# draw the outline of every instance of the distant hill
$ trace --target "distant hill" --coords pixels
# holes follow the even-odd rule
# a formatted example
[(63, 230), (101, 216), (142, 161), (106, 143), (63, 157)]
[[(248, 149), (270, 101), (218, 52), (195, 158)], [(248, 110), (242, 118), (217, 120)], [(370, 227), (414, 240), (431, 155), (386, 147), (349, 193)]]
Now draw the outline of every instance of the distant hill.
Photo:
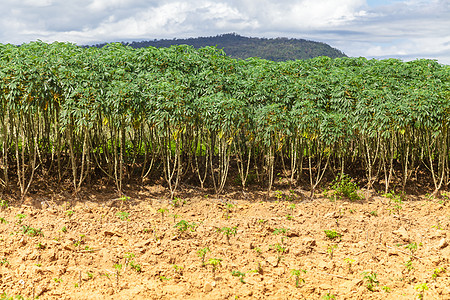
[[(149, 47), (149, 46), (158, 47), (169, 47), (173, 45), (191, 45), (196, 48), (208, 46), (217, 46), (218, 49), (223, 49), (228, 56), (235, 58), (245, 59), (251, 57), (258, 57), (269, 60), (278, 61), (295, 60), (300, 59), (300, 60), (312, 58), (319, 56), (327, 56), (331, 58), (346, 57), (343, 52), (324, 43), (301, 39), (285, 38), (264, 38), (244, 37), (234, 33), (218, 35), (213, 37), (204, 37), (181, 39), (144, 41), (127, 43), (123, 43), (134, 48)], [(95, 47), (101, 47), (106, 44), (99, 44)]]

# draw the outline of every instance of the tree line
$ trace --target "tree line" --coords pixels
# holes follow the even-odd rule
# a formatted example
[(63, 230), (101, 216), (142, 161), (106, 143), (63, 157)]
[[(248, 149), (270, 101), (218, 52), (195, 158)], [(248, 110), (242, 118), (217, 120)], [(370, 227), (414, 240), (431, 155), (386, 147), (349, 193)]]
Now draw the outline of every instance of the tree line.
[[(343, 175), (357, 169), (364, 174), (360, 179), (370, 189), (375, 187), (388, 191), (396, 181), (404, 188), (414, 180), (418, 170), (425, 171), (436, 193), (450, 183), (449, 153), (450, 67), (426, 59), (404, 62), (396, 59), (378, 60), (319, 57), (308, 60), (277, 62), (255, 58), (238, 60), (226, 56), (224, 52), (213, 47), (197, 49), (190, 46), (152, 47), (135, 49), (119, 44), (111, 44), (101, 48), (83, 48), (72, 44), (33, 42), (22, 46), (0, 45), (0, 98), (1, 110), (0, 147), (0, 183), (5, 191), (17, 184), (22, 197), (29, 191), (36, 174), (59, 180), (70, 180), (74, 193), (88, 182), (100, 177), (110, 180), (121, 195), (124, 181), (163, 176), (172, 198), (181, 184), (188, 178), (200, 187), (212, 189), (218, 194), (235, 181), (244, 188), (254, 179), (270, 191), (275, 182), (282, 180), (292, 186), (304, 185), (313, 195), (326, 174)], [(235, 173), (231, 178), (230, 167)]]

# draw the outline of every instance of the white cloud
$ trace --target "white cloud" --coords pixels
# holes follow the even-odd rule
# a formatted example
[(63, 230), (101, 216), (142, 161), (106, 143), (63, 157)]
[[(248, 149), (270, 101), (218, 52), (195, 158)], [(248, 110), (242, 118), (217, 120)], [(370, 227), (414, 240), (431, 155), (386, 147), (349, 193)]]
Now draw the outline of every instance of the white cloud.
[(5, 29), (0, 32), (0, 43), (18, 43), (39, 39), (46, 41), (68, 41), (82, 44), (108, 41), (139, 40), (144, 39), (207, 36), (230, 32), (236, 32), (246, 36), (304, 38), (326, 42), (352, 56), (385, 57), (385, 56), (410, 58), (419, 57), (439, 58), (439, 62), (450, 63), (450, 0), (340, 0), (185, 0), (31, 0), (2, 0), (2, 9), (0, 13), (0, 26)]

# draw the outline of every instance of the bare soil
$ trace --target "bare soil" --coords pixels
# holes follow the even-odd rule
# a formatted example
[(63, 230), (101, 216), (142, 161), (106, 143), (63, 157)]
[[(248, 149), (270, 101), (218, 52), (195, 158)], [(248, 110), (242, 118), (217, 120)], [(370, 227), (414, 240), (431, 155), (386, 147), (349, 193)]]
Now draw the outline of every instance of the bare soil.
[[(135, 188), (129, 199), (119, 199), (107, 188), (85, 192), (76, 199), (67, 193), (49, 193), (35, 194), (22, 203), (12, 201), (0, 210), (0, 289), (3, 296), (46, 299), (410, 299), (418, 298), (421, 292), (419, 286), (429, 289), (423, 291), (424, 299), (450, 299), (450, 207), (447, 201), (420, 197), (405, 199), (399, 208), (391, 199), (375, 195), (356, 202), (341, 200), (333, 201), (320, 195), (312, 201), (304, 200), (299, 192), (282, 191), (283, 197), (266, 200), (263, 194), (256, 192), (231, 192), (219, 198), (189, 189), (173, 203), (161, 196), (165, 192), (161, 185)], [(198, 251), (207, 247), (204, 258), (204, 266)], [(293, 270), (299, 270), (298, 287), (296, 281)], [(212, 263), (220, 262), (214, 272)], [(324, 230), (330, 230), (328, 238)]]

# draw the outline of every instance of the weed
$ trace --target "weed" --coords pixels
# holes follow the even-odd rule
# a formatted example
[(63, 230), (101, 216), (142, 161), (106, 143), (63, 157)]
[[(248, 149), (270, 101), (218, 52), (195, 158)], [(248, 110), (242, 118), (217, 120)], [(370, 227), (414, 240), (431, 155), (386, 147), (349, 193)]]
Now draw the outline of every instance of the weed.
[(229, 219), (230, 218), (229, 214), (233, 211), (232, 210), (235, 206), (235, 205), (231, 203), (227, 203), (226, 206), (226, 219)]
[(321, 298), (324, 300), (329, 300), (336, 299), (334, 294), (333, 294), (328, 293)]
[(232, 271), (232, 276), (239, 277), (239, 280), (241, 283), (245, 283), (244, 279), (245, 275), (245, 273), (238, 271)]
[(432, 279), (437, 280), (435, 279), (441, 275), (439, 274), (446, 272), (445, 268), (444, 267), (440, 267), (435, 269), (434, 270), (432, 275)]
[(117, 282), (116, 283), (118, 287), (119, 285), (119, 281), (120, 273), (122, 269), (122, 264), (114, 264), (114, 267), (116, 271), (116, 278)]
[(157, 210), (157, 212), (161, 213), (161, 218), (164, 219), (164, 215), (167, 211), (168, 213), (168, 209), (165, 208), (161, 208)]
[(417, 248), (417, 243), (411, 243), (405, 246), (405, 248), (409, 250), (410, 250), (411, 256), (414, 256), (414, 254), (418, 247)]
[(180, 274), (178, 275), (183, 275), (183, 271), (184, 267), (180, 266), (174, 264), (173, 267), (176, 273)]
[(66, 226), (63, 226), (61, 230), (61, 232), (66, 233), (67, 231), (67, 230)]
[(391, 288), (387, 286), (383, 286), (382, 288), (386, 293), (390, 293), (391, 289)]
[(84, 251), (92, 253), (93, 251), (94, 253), (94, 249), (90, 248), (89, 246), (85, 246)]
[(36, 247), (39, 249), (45, 249), (46, 247), (46, 245), (39, 242)]
[(178, 228), (179, 231), (184, 232), (190, 229), (191, 232), (195, 231), (197, 224), (195, 223), (190, 224), (186, 221), (184, 220), (182, 220), (178, 222), (174, 227)]
[(140, 273), (142, 270), (141, 266), (138, 264), (137, 264), (134, 260), (130, 262), (130, 267), (136, 271), (136, 272)]
[(419, 299), (423, 299), (424, 297), (424, 291), (425, 291), (429, 289), (426, 283), (422, 283), (417, 285), (413, 288), (415, 289), (419, 292), (418, 297)]
[(180, 216), (176, 214), (172, 214), (168, 216), (171, 217), (172, 217), (175, 224), (177, 218), (181, 217)]
[(200, 258), (201, 258), (202, 266), (205, 266), (205, 257), (207, 252), (211, 252), (212, 251), (208, 248), (210, 247), (205, 247), (205, 248), (197, 250), (197, 253)]
[(9, 204), (10, 203), (6, 200), (2, 200), (4, 199), (0, 200), (0, 206), (3, 210), (4, 209), (8, 208)]
[(160, 281), (164, 282), (162, 281), (168, 281), (172, 279), (169, 277), (167, 277), (163, 275), (159, 275), (159, 276)]
[(283, 228), (276, 228), (273, 232), (274, 235), (282, 234), (286, 234), (289, 229)]
[(378, 280), (377, 279), (377, 275), (378, 274), (374, 273), (363, 272), (362, 274), (365, 276), (362, 278), (366, 280), (366, 286), (368, 290), (373, 292), (376, 284), (377, 287), (379, 284)]
[(371, 216), (375, 216), (376, 218), (377, 214), (378, 216), (377, 211), (372, 211), (369, 213)]
[(259, 219), (257, 222), (260, 224), (268, 223), (267, 222), (267, 220), (263, 219)]
[(62, 279), (60, 278), (53, 278), (53, 280), (57, 283), (61, 283), (62, 281)]
[(334, 230), (324, 230), (325, 233), (327, 237), (328, 238), (332, 240), (336, 239), (337, 238), (341, 239), (342, 235), (343, 234), (338, 233)]
[(180, 198), (176, 197), (174, 197), (171, 202), (172, 202), (171, 205), (175, 208), (179, 206), (181, 202), (182, 202)]
[(254, 250), (257, 254), (258, 255), (259, 255), (263, 252), (262, 251), (259, 247), (255, 247)]
[(215, 273), (217, 269), (217, 268), (221, 266), (222, 259), (215, 258), (211, 258), (208, 260), (208, 264), (212, 266), (212, 271), (214, 276), (215, 274)]
[(299, 283), (301, 282), (303, 283), (306, 281), (302, 278), (300, 278), (300, 276), (302, 272), (306, 274), (307, 271), (302, 269), (292, 269), (291, 272), (291, 276), (295, 277), (295, 284), (297, 288), (299, 287)]
[(410, 271), (414, 269), (414, 267), (412, 265), (412, 259), (410, 256), (410, 259), (404, 263), (405, 266), (408, 271)]
[(350, 258), (345, 258), (344, 260), (348, 265), (348, 272), (351, 273), (352, 273), (351, 268), (352, 264), (356, 261), (355, 260)]
[(218, 231), (223, 233), (226, 237), (228, 244), (231, 242), (229, 240), (231, 235), (235, 236), (237, 233), (237, 226), (235, 226), (230, 228), (228, 227), (219, 228)]
[(9, 263), (7, 259), (5, 258), (3, 258), (0, 262), (1, 265), (9, 265)]
[(93, 273), (90, 273), (88, 270), (86, 273), (89, 279), (92, 279), (93, 277)]
[(23, 234), (26, 234), (33, 237), (39, 235), (43, 237), (44, 235), (41, 230), (42, 229), (36, 229), (29, 226), (22, 225), (22, 230)]
[(15, 297), (8, 297), (6, 293), (4, 293), (0, 295), (0, 300), (25, 300), (25, 298), (24, 297), (20, 295), (16, 295)]
[(21, 224), (23, 219), (27, 216), (24, 214), (18, 214), (14, 217), (18, 218), (18, 224)]
[(0, 223), (6, 224), (9, 222), (7, 221), (6, 221), (2, 216), (0, 219)]
[(287, 220), (292, 220), (293, 218), (291, 215), (287, 214), (286, 217)]
[(282, 255), (286, 250), (286, 248), (281, 246), (278, 242), (277, 244), (273, 245), (270, 245), (271, 248), (274, 247), (278, 254), (277, 257), (277, 265), (278, 265), (283, 257)]
[(396, 211), (398, 215), (399, 213), (400, 215), (400, 211), (402, 208), (402, 206), (404, 198), (404, 194), (399, 195), (392, 191), (392, 192), (383, 195), (386, 197), (390, 199), (391, 200), (391, 204), (393, 204), (393, 208), (389, 210), (392, 212), (392, 211)]
[(70, 210), (69, 210), (64, 213), (70, 218), (74, 213), (74, 211)]
[(357, 192), (359, 189), (358, 185), (354, 182), (352, 182), (352, 178), (349, 176), (345, 174), (342, 175), (335, 178), (331, 187), (334, 191), (333, 194), (336, 198), (338, 195), (340, 200), (343, 197), (348, 199), (352, 201), (360, 200), (361, 198), (358, 194)]
[(127, 221), (129, 217), (129, 213), (128, 212), (120, 211), (122, 212), (117, 212), (116, 215), (123, 221)]
[(330, 258), (331, 261), (333, 258), (334, 253), (334, 249), (338, 248), (337, 247), (337, 245), (328, 245), (327, 248), (327, 253), (329, 254)]

